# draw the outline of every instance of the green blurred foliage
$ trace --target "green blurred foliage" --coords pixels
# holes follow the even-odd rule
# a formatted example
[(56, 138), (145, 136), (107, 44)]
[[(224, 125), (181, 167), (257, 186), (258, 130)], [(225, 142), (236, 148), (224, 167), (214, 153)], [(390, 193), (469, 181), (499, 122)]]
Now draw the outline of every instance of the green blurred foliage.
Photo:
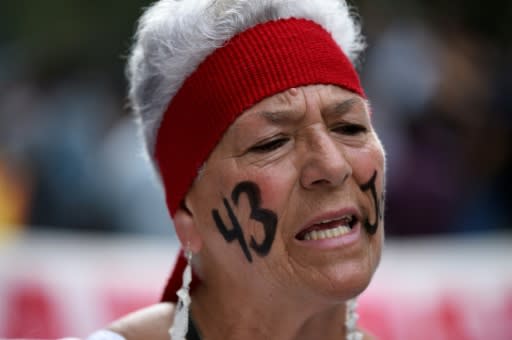
[(108, 1), (70, 0), (1, 0), (0, 5), (0, 47), (7, 46), (12, 55), (28, 60), (29, 69), (24, 72), (40, 75), (38, 79), (50, 76), (62, 77), (69, 76), (69, 72), (108, 71), (115, 77), (114, 82), (123, 82), (124, 56), (128, 53), (137, 19), (140, 15), (143, 7), (151, 3), (146, 0), (112, 0)]
[[(90, 0), (0, 0), (0, 48), (9, 46), (11, 58), (22, 57), (29, 68), (24, 71), (41, 79), (70, 75), (69, 72), (85, 72), (92, 70), (99, 72), (109, 72), (114, 77), (113, 81), (121, 86), (124, 81), (123, 71), (124, 59), (129, 50), (137, 19), (144, 8), (152, 2), (148, 0), (112, 0), (108, 1)], [(512, 36), (512, 0), (492, 0), (484, 2), (477, 0), (456, 0), (452, 1), (430, 0), (414, 1), (392, 0), (351, 0), (350, 2), (360, 11), (366, 33), (371, 37), (372, 31), (378, 33), (379, 27), (399, 17), (420, 17), (430, 23), (433, 28), (440, 31), (460, 28), (472, 32), (496, 45), (508, 47)]]

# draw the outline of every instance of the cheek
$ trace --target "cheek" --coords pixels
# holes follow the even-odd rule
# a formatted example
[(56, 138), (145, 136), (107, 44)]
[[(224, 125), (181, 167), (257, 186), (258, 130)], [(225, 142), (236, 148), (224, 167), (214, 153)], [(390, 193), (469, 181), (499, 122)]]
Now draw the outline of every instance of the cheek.
[(294, 166), (286, 161), (284, 164), (251, 175), (252, 180), (259, 185), (261, 192), (262, 206), (268, 209), (274, 210), (279, 215), (282, 213), (290, 199), (294, 188), (297, 182), (297, 173)]
[(272, 247), (276, 233), (279, 216), (279, 202), (286, 202), (283, 185), (286, 177), (280, 176), (285, 171), (262, 171), (233, 171), (224, 167), (224, 171), (218, 171), (214, 182), (212, 178), (205, 179), (202, 183), (201, 190), (196, 191), (194, 197), (200, 205), (202, 223), (205, 242), (217, 249), (220, 240), (222, 249), (228, 244), (230, 250), (235, 250), (251, 264), (256, 258), (267, 257)]
[(358, 183), (364, 183), (371, 177), (376, 170), (377, 174), (376, 184), (379, 191), (383, 190), (385, 174), (385, 159), (384, 152), (380, 143), (377, 140), (367, 145), (367, 147), (354, 149), (349, 149), (347, 152), (347, 157), (352, 167), (353, 175)]
[[(222, 198), (226, 198), (231, 202), (233, 193), (240, 183), (249, 182), (255, 186), (259, 192), (259, 198), (261, 207), (274, 210), (278, 209), (280, 203), (288, 190), (285, 188), (287, 180), (286, 171), (275, 171), (273, 172), (239, 172), (235, 175), (231, 176), (220, 181), (218, 190), (216, 202), (211, 202), (217, 206), (222, 205)], [(248, 195), (242, 193), (239, 197), (236, 207), (240, 217), (245, 220), (249, 218), (250, 204), (250, 200)]]

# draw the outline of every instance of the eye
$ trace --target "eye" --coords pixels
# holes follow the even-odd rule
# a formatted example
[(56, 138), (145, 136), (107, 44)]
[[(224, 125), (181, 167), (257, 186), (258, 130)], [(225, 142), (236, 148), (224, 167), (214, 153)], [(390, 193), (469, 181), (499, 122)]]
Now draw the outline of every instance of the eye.
[(363, 133), (365, 133), (368, 131), (366, 127), (362, 125), (358, 124), (344, 123), (336, 126), (331, 130), (333, 131), (344, 135), (353, 136)]
[(279, 138), (268, 141), (265, 141), (260, 144), (255, 145), (249, 148), (248, 152), (263, 153), (270, 152), (275, 150), (279, 148), (288, 142), (288, 138)]

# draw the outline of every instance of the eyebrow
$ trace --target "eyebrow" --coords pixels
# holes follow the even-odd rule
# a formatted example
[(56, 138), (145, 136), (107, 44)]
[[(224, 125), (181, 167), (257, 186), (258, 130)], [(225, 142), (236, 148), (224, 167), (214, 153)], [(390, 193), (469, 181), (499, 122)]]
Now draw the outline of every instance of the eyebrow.
[(323, 115), (328, 116), (341, 116), (347, 113), (353, 109), (353, 107), (360, 103), (361, 104), (363, 104), (361, 100), (362, 99), (356, 98), (358, 97), (353, 97), (342, 102), (336, 103), (333, 104), (329, 106), (324, 110), (323, 111)]
[(297, 114), (297, 112), (293, 110), (286, 110), (282, 111), (265, 111), (258, 113), (271, 123), (279, 125), (283, 125), (295, 122), (301, 119), (302, 115)]

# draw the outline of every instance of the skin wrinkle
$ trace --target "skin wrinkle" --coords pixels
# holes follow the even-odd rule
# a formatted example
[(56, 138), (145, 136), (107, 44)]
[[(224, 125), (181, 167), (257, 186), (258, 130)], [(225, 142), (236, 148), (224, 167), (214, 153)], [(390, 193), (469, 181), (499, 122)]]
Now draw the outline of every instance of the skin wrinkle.
[[(274, 124), (279, 125), (284, 125), (293, 123), (298, 121), (301, 117), (296, 114), (293, 110), (285, 110), (283, 111), (267, 111), (259, 112), (255, 115), (260, 115)], [(357, 98), (352, 98), (340, 103), (337, 103), (326, 109), (324, 115), (329, 117), (343, 116), (358, 103), (362, 101), (364, 108), (365, 102)], [(295, 144), (300, 144), (300, 142), (305, 141), (308, 145), (306, 137), (301, 131), (310, 128), (314, 128), (314, 125), (319, 123), (311, 123), (311, 124), (303, 127), (292, 134), (295, 136)], [(261, 167), (268, 165), (267, 162), (272, 162), (277, 158), (279, 158), (272, 154), (268, 154), (267, 158), (258, 159), (248, 164), (260, 164)], [(244, 152), (236, 157), (243, 157), (246, 153)], [(318, 127), (323, 130), (323, 126)]]
[[(291, 271), (296, 272), (298, 268), (302, 268), (305, 270), (311, 270), (311, 269), (307, 264), (303, 264), (296, 261), (289, 255), (288, 254), (289, 258), (293, 261), (290, 261), (291, 264), (295, 264), (297, 266)], [(370, 212), (366, 210), (364, 211), (363, 212), (363, 216), (367, 216), (371, 213)], [(318, 272), (316, 273), (323, 276), (327, 275), (320, 272), (315, 268), (313, 269)], [(316, 207), (311, 206), (311, 210), (315, 210)], [(368, 258), (367, 256), (367, 261), (370, 261), (371, 257), (370, 255)], [(379, 221), (379, 229), (381, 226), (381, 221)], [(368, 266), (369, 268), (372, 264), (368, 262)], [(332, 283), (331, 282), (331, 286), (333, 287), (336, 286)], [(367, 195), (362, 195), (363, 197), (367, 197)], [(361, 205), (365, 207), (369, 205)], [(371, 252), (372, 250), (370, 247), (369, 251)], [(330, 279), (328, 280), (332, 282), (333, 281)], [(367, 198), (370, 200), (371, 202), (371, 198)], [(361, 225), (362, 223), (364, 221), (361, 221)]]
[(291, 124), (295, 122), (301, 118), (296, 115), (294, 115), (295, 112), (291, 110), (287, 111), (264, 111), (257, 114), (260, 115), (266, 119), (270, 122), (277, 125), (284, 125)]
[[(348, 100), (343, 102), (340, 104), (336, 104), (334, 105), (334, 109), (330, 108), (325, 111), (335, 111), (342, 112), (342, 114), (346, 113), (349, 108), (358, 100), (356, 99), (352, 98)], [(293, 261), (292, 263), (297, 263)], [(332, 283), (330, 284), (333, 286), (334, 286)]]
[[(384, 157), (381, 147), (368, 118), (360, 118), (366, 113), (353, 104), (340, 120), (364, 125), (368, 131), (356, 136), (346, 135), (331, 131), (332, 125), (339, 119), (327, 120), (324, 115), (334, 98), (342, 102), (355, 97), (347, 92), (334, 91), (331, 87), (319, 86), (307, 89), (299, 88), (295, 97), (289, 93), (271, 98), (280, 103), (285, 102), (307, 115), (294, 127), (292, 141), (267, 155), (251, 154), (239, 156), (230, 143), (238, 138), (250, 138), (241, 131), (228, 131), (212, 154), (201, 178), (191, 190), (191, 198), (201, 209), (193, 209), (195, 213), (211, 208), (218, 209), (225, 220), (229, 221), (221, 203), (223, 197), (228, 197), (236, 184), (244, 180), (252, 180), (260, 186), (262, 197), (261, 207), (276, 212), (279, 218), (275, 240), (269, 255), (263, 259), (254, 255), (252, 264), (248, 264), (238, 244), (227, 244), (208, 217), (198, 219), (196, 225), (200, 230), (206, 252), (198, 254), (204, 262), (206, 279), (224, 276), (234, 300), (240, 305), (250, 305), (255, 308), (250, 313), (238, 310), (239, 327), (229, 324), (229, 328), (245, 339), (255, 337), (244, 333), (244, 326), (260, 328), (261, 333), (278, 335), (285, 339), (298, 339), (297, 333), (282, 333), (293, 329), (309, 334), (306, 328), (315, 318), (320, 308), (334, 308), (330, 313), (343, 313), (344, 305), (335, 304), (358, 293), (366, 287), (380, 257), (380, 244), (375, 237), (371, 247), (365, 245), (371, 239), (363, 234), (366, 252), (340, 250), (325, 252), (302, 251), (294, 242), (300, 223), (314, 214), (348, 204), (357, 206), (366, 217), (374, 207), (369, 194), (361, 192), (359, 185), (368, 181), (374, 170), (378, 168), (377, 188), (379, 195), (383, 188)], [(232, 208), (240, 221), (247, 241), (250, 235), (262, 235), (261, 222), (251, 221), (249, 205), (245, 196), (241, 196), (240, 205)], [(199, 329), (203, 324), (208, 330), (211, 323), (233, 317), (229, 310), (211, 311), (199, 318)], [(241, 128), (261, 131), (261, 123), (252, 126), (250, 115), (256, 113), (256, 109), (250, 113), (246, 111), (232, 126), (243, 121)], [(209, 306), (219, 306), (223, 303), (192, 296), (193, 305), (198, 304), (201, 311)], [(316, 173), (306, 184), (300, 180), (303, 175), (304, 166), (312, 161)], [(236, 288), (246, 284), (248, 289), (254, 290), (254, 296), (238, 296)], [(348, 171), (347, 165), (351, 167), (349, 179), (333, 173), (337, 169)], [(255, 314), (262, 314), (258, 325), (251, 324)], [(218, 338), (228, 334), (225, 328), (217, 331)], [(330, 329), (326, 328), (325, 338), (335, 337)], [(274, 306), (271, 315), (265, 312), (264, 306)], [(366, 102), (358, 99), (361, 109), (366, 110)], [(272, 108), (281, 111), (283, 107), (274, 103)], [(283, 321), (278, 325), (270, 321), (277, 318)], [(310, 182), (323, 177), (327, 182)], [(210, 270), (212, 266), (221, 271), (215, 274)], [(281, 308), (295, 315), (283, 315)], [(339, 155), (333, 158), (332, 151)], [(318, 122), (320, 112), (323, 118)]]
[[(334, 114), (344, 115), (356, 102), (360, 101), (356, 98), (352, 98), (341, 103), (333, 105), (324, 111), (329, 115)], [(284, 115), (288, 115), (293, 113), (293, 111), (279, 111), (275, 112), (264, 112), (260, 113), (272, 122), (275, 123), (281, 123), (285, 122), (288, 123), (295, 120), (286, 119), (286, 117), (281, 117)], [(287, 98), (286, 93), (285, 93), (279, 98)], [(313, 122), (311, 125), (304, 128), (305, 129), (313, 125)]]

